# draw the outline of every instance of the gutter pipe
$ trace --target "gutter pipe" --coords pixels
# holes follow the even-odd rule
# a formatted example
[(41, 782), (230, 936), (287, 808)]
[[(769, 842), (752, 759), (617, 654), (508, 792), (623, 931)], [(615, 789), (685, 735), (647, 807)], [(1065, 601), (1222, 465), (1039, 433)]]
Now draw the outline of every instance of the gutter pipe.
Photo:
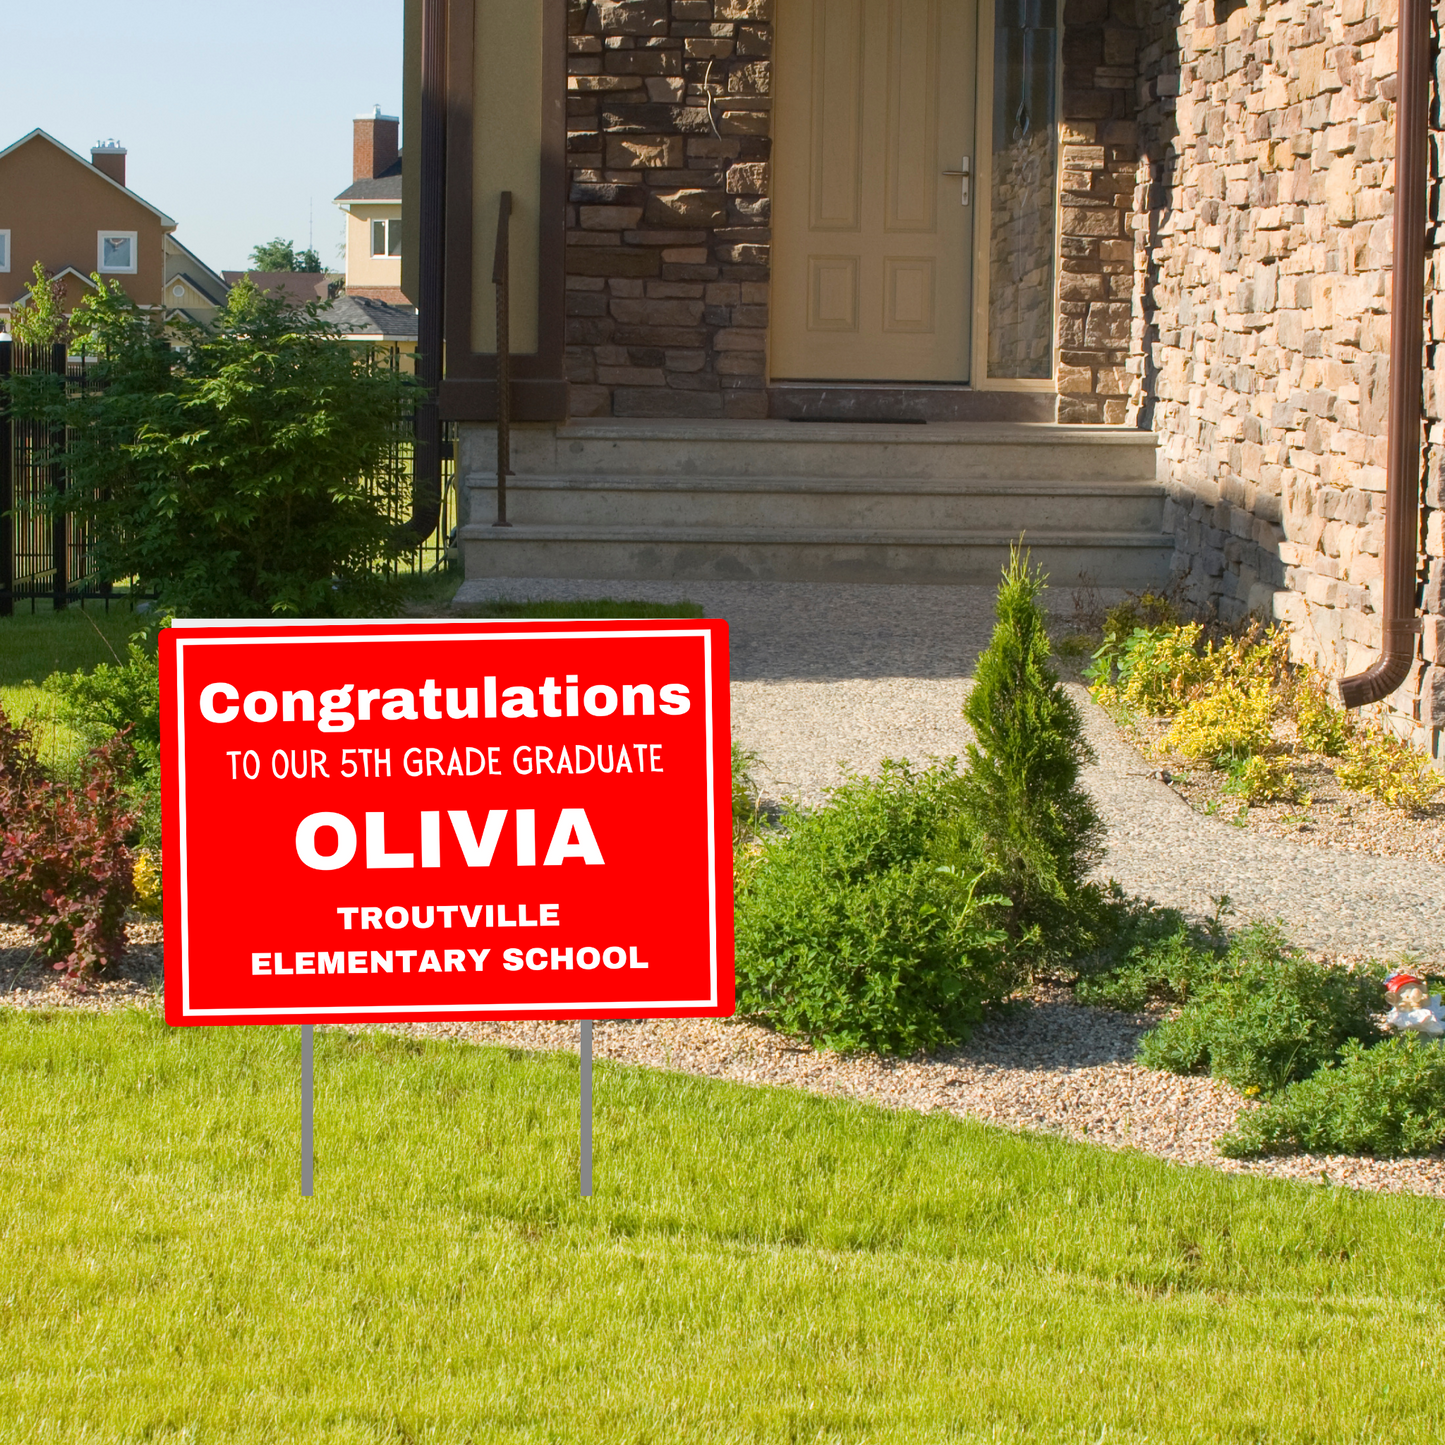
[(1354, 708), (1386, 698), (1404, 682), (1413, 664), (1420, 622), (1416, 615), (1417, 560), (1419, 547), (1424, 281), (1429, 133), (1430, 0), (1401, 0), (1399, 20), (1389, 404), (1380, 657), (1365, 671), (1340, 679), (1339, 693), (1346, 708)]
[(420, 180), (420, 221), (418, 231), (418, 336), (417, 373), (427, 390), (416, 410), (414, 424), (413, 513), (402, 529), (419, 544), (429, 538), (437, 526), (441, 505), (441, 424), (438, 393), (442, 373), (444, 224), (446, 129), (445, 91), (446, 32), (446, 0), (422, 0)]

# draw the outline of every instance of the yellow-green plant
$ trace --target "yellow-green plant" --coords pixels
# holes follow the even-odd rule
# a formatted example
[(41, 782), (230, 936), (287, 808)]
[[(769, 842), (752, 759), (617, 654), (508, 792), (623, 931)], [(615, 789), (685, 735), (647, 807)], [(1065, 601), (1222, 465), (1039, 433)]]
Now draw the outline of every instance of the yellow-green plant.
[(1355, 737), (1346, 744), (1343, 762), (1337, 767), (1337, 775), (1344, 786), (1372, 797), (1392, 808), (1407, 812), (1418, 811), (1432, 802), (1445, 786), (1445, 778), (1435, 771), (1424, 757), (1402, 740), (1380, 729)]
[(1271, 728), (1276, 709), (1276, 699), (1268, 686), (1257, 684), (1249, 688), (1224, 687), (1208, 691), (1188, 702), (1178, 714), (1164, 740), (1164, 747), (1194, 760), (1207, 760), (1217, 767), (1268, 749), (1272, 739)]
[(1331, 702), (1327, 680), (1308, 667), (1299, 669), (1291, 681), (1286, 705), (1295, 723), (1300, 747), (1306, 752), (1338, 757), (1342, 754), (1354, 731), (1354, 723), (1349, 714)]
[(1227, 792), (1242, 799), (1247, 804), (1276, 801), (1294, 801), (1298, 796), (1298, 784), (1294, 774), (1282, 759), (1256, 752), (1231, 769), (1231, 776), (1226, 788)]
[(1256, 619), (1239, 637), (1228, 640), (1216, 647), (1212, 643), (1207, 654), (1214, 680), (1244, 687), (1264, 686), (1276, 689), (1284, 684), (1288, 676), (1288, 633), (1275, 626), (1266, 627)]
[(134, 904), (138, 912), (148, 916), (160, 916), (162, 900), (161, 870), (158, 862), (149, 851), (141, 851), (136, 858), (133, 873)]

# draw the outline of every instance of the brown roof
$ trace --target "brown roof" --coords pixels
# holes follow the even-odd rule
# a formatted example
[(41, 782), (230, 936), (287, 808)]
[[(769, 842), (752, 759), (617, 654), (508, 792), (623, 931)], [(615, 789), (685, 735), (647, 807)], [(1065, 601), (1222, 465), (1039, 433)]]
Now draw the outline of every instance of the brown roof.
[(298, 305), (303, 305), (311, 301), (327, 301), (344, 278), (340, 273), (231, 271), (222, 271), (222, 276), (228, 286), (233, 286), (242, 280), (248, 280), (266, 294), (280, 296)]

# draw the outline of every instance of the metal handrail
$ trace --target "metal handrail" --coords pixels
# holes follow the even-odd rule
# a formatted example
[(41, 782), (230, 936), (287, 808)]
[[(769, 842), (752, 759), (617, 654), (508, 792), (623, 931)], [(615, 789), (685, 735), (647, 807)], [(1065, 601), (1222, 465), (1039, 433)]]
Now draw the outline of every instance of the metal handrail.
[(500, 195), (493, 274), (493, 282), (496, 288), (497, 468), (497, 513), (494, 527), (511, 526), (506, 515), (506, 478), (510, 471), (510, 347), (509, 336), (510, 302), (509, 229), (512, 206), (512, 192), (503, 190)]

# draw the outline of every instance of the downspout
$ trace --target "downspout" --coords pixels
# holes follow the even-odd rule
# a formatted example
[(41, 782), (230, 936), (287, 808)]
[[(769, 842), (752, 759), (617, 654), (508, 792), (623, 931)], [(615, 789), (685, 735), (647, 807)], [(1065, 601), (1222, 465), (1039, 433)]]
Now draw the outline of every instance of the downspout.
[(403, 530), (420, 543), (429, 538), (437, 526), (441, 504), (441, 425), (438, 394), (442, 371), (444, 280), (443, 276), (446, 128), (446, 0), (422, 0), (420, 183), (420, 213), (418, 233), (418, 333), (417, 374), (427, 390), (416, 410), (414, 428), (413, 511)]
[(1405, 681), (1415, 657), (1415, 639), (1420, 630), (1416, 602), (1420, 496), (1424, 266), (1429, 145), (1428, 126), (1430, 31), (1430, 0), (1401, 0), (1399, 18), (1389, 406), (1380, 656), (1366, 671), (1342, 679), (1338, 687), (1345, 707), (1354, 708), (1386, 698)]

